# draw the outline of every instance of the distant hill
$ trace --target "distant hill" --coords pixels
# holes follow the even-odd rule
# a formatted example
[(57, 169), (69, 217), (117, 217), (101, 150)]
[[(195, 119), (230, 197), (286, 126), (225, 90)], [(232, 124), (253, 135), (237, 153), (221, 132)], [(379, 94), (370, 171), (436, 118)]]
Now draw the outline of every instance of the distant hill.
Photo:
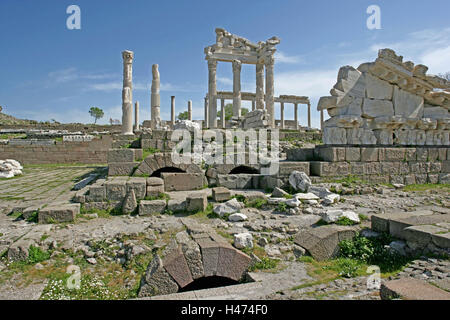
[(0, 125), (23, 125), (37, 123), (37, 121), (31, 120), (26, 120), (18, 119), (12, 116), (2, 113), (1, 106), (0, 109)]

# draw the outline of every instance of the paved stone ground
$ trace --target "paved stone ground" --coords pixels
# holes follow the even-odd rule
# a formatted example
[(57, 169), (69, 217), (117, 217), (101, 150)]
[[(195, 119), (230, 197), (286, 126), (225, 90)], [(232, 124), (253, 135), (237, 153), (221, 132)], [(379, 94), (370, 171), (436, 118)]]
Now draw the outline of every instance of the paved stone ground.
[[(209, 298), (222, 299), (379, 299), (378, 293), (366, 289), (366, 277), (347, 279), (338, 279), (332, 282), (315, 285), (309, 285), (301, 289), (292, 289), (315, 281), (306, 273), (306, 264), (295, 260), (291, 238), (299, 230), (315, 223), (321, 218), (317, 214), (325, 209), (320, 205), (313, 205), (303, 208), (303, 214), (291, 215), (268, 208), (245, 208), (240, 211), (249, 217), (247, 222), (230, 222), (219, 219), (209, 219), (204, 216), (183, 218), (195, 224), (208, 226), (225, 235), (230, 235), (237, 232), (250, 232), (256, 241), (264, 236), (269, 242), (263, 250), (270, 256), (280, 259), (280, 268), (272, 272), (255, 272), (250, 275), (256, 282), (220, 288), (201, 290), (174, 295), (166, 298), (175, 299), (185, 298), (200, 299)], [(40, 225), (22, 220), (0, 213), (0, 254), (19, 240), (29, 240), (43, 248), (53, 248), (53, 254), (62, 254), (68, 249), (83, 252), (85, 260), (95, 258), (101, 267), (116, 263), (120, 269), (130, 260), (130, 252), (146, 252), (164, 247), (170, 239), (170, 234), (185, 227), (180, 216), (163, 215), (157, 216), (117, 216), (94, 218), (82, 214), (74, 224), (60, 224)], [(74, 184), (73, 180), (93, 171), (94, 167), (67, 167), (57, 168), (31, 167), (26, 169), (25, 176), (6, 181), (0, 181), (0, 207), (28, 206), (32, 204), (59, 201), (67, 201), (73, 194), (70, 190)], [(332, 206), (338, 208), (354, 211), (367, 216), (395, 211), (431, 210), (435, 212), (447, 211), (450, 206), (450, 196), (447, 189), (416, 192), (406, 192), (392, 188), (382, 187), (376, 192), (364, 195), (347, 195), (342, 197), (346, 200)], [(415, 277), (435, 284), (442, 288), (449, 290), (448, 282), (450, 278), (449, 260), (431, 259), (424, 258), (414, 261), (399, 274), (392, 277)], [(20, 272), (9, 278), (3, 280), (1, 274), (9, 270), (9, 266), (4, 259), (0, 259), (0, 298), (38, 299), (47, 282), (41, 280), (28, 285)], [(141, 242), (124, 240), (123, 237), (129, 238), (142, 234), (153, 241), (149, 248)], [(94, 243), (104, 240), (108, 248), (100, 248)], [(66, 257), (61, 263), (69, 265), (74, 262), (71, 257)], [(171, 193), (171, 199), (184, 197), (182, 193)], [(139, 278), (136, 274), (132, 283), (138, 283)], [(364, 221), (361, 226), (369, 226), (369, 221)], [(51, 257), (49, 265), (54, 263)]]
[(91, 166), (63, 166), (59, 167), (47, 166), (29, 166), (24, 168), (24, 174), (11, 179), (4, 179), (0, 180), (0, 207), (6, 207), (13, 208), (16, 206), (24, 207), (29, 206), (40, 205), (53, 202), (62, 202), (70, 200), (74, 194), (71, 190), (76, 180), (97, 169)]

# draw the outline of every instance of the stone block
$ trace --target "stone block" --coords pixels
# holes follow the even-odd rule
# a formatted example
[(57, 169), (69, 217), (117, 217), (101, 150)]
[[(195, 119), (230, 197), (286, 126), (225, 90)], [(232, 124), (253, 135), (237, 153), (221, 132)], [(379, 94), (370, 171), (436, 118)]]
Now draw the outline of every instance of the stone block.
[(75, 204), (55, 205), (54, 206), (50, 205), (40, 210), (38, 214), (38, 223), (67, 222), (73, 222), (76, 216), (80, 211), (80, 203)]
[(169, 211), (174, 212), (182, 212), (186, 211), (186, 200), (176, 199), (171, 199), (170, 201), (169, 199), (167, 206)]
[(297, 171), (306, 173), (308, 176), (310, 173), (310, 162), (281, 161), (278, 163), (279, 167), (279, 171), (278, 175), (281, 176), (288, 176), (290, 175), (292, 171)]
[(450, 173), (450, 160), (445, 160), (447, 161), (442, 161), (441, 170), (442, 173)]
[(141, 199), (145, 198), (147, 190), (146, 189), (146, 178), (136, 177), (132, 177), (127, 181), (126, 185), (126, 189), (128, 193), (132, 190), (134, 191), (136, 199)]
[(428, 179), (428, 178), (427, 174), (415, 174), (415, 179), (417, 184), (426, 184)]
[(147, 197), (157, 197), (160, 195), (158, 194), (164, 193), (164, 185), (161, 185), (157, 186), (148, 186), (147, 185), (146, 192)]
[(143, 280), (142, 280), (138, 295), (140, 297), (145, 297), (157, 295), (161, 295), (174, 293), (178, 291), (178, 285), (164, 268), (161, 258), (156, 254), (155, 254), (147, 269)]
[(360, 148), (354, 147), (348, 147), (350, 148), (345, 148), (345, 161), (354, 162), (361, 161), (361, 152)]
[(355, 228), (349, 227), (345, 227), (333, 225), (323, 226), (315, 228), (305, 228), (295, 235), (294, 239), (294, 243), (302, 247), (308, 251), (315, 260), (319, 261), (324, 261), (336, 256), (339, 250), (339, 243), (340, 241), (353, 238), (356, 234)]
[(225, 175), (219, 174), (217, 182), (219, 186), (225, 187), (229, 189), (257, 189), (259, 181), (259, 175), (255, 174), (231, 174)]
[(323, 161), (332, 162), (336, 162), (345, 161), (346, 159), (346, 148), (340, 147), (319, 147), (315, 150), (317, 150), (317, 156), (319, 160)]
[(310, 161), (314, 160), (314, 148), (297, 148), (293, 149), (288, 149), (286, 150), (287, 160), (292, 161)]
[(164, 213), (164, 212), (166, 208), (166, 201), (164, 200), (141, 200), (139, 206), (139, 215), (151, 215), (160, 214)]
[(219, 250), (219, 255), (218, 264), (217, 275), (229, 278), (237, 281), (241, 280), (245, 272), (251, 264), (252, 259), (244, 253), (231, 247), (221, 246)]
[(159, 186), (164, 185), (164, 180), (160, 178), (156, 177), (150, 177), (146, 179), (147, 185), (148, 186)]
[(103, 185), (93, 185), (89, 187), (89, 192), (86, 196), (86, 201), (91, 202), (101, 202), (106, 200), (106, 187)]
[(388, 174), (390, 175), (399, 173), (399, 163), (397, 162), (382, 162), (381, 165), (381, 173), (384, 174)]
[(205, 185), (205, 176), (201, 173), (167, 173), (165, 172), (160, 175), (164, 181), (164, 187), (165, 191), (179, 191), (198, 190), (202, 189)]
[(206, 193), (197, 193), (193, 194), (189, 194), (186, 199), (186, 209), (188, 212), (205, 211), (208, 203), (207, 200), (207, 196)]
[(311, 174), (311, 175), (320, 176), (344, 176), (350, 174), (350, 164), (346, 162), (325, 162), (313, 161), (315, 162), (310, 162)]
[(447, 249), (447, 251), (450, 247), (450, 232), (446, 232), (446, 233), (433, 234), (432, 236), (432, 240), (433, 244), (440, 248)]
[(203, 264), (204, 274), (205, 277), (214, 276), (217, 274), (219, 255), (220, 246), (217, 242), (213, 241), (208, 238), (204, 238), (202, 239), (198, 239), (197, 242), (201, 248)]
[(390, 300), (399, 298), (405, 300), (450, 300), (450, 293), (443, 290), (424, 281), (412, 278), (401, 278), (403, 279), (393, 280), (387, 281), (382, 283), (380, 291), (380, 295), (383, 300)]
[(198, 244), (190, 238), (190, 237), (185, 230), (176, 234), (176, 240), (180, 245), (191, 274), (191, 275), (194, 280), (203, 277), (204, 275), (202, 256), (200, 248)]
[(393, 116), (394, 114), (394, 110), (393, 105), (391, 101), (383, 100), (379, 100), (369, 99), (365, 98), (363, 102), (362, 112), (362, 116), (366, 118), (375, 118), (385, 116)]
[(122, 148), (120, 149), (112, 149), (108, 150), (108, 154), (107, 157), (108, 163), (115, 162), (134, 162), (135, 160), (135, 149), (127, 148)]
[(416, 247), (423, 249), (431, 242), (432, 236), (433, 234), (445, 232), (448, 230), (446, 229), (431, 225), (420, 225), (414, 226), (407, 227), (402, 231), (403, 239), (409, 242), (413, 242)]
[(439, 183), (442, 184), (450, 184), (450, 173), (441, 173), (443, 174), (439, 174)]
[(395, 86), (393, 96), (393, 102), (395, 115), (400, 116), (407, 118), (422, 118), (424, 110), (424, 99), (417, 95), (410, 93)]
[(393, 95), (393, 86), (386, 81), (380, 79), (368, 73), (365, 74), (366, 86), (366, 97), (372, 99), (387, 100), (391, 100)]
[(378, 148), (361, 148), (361, 161), (366, 162), (374, 162), (378, 161)]
[(137, 163), (133, 162), (114, 162), (108, 164), (108, 175), (111, 176), (128, 176), (132, 175), (133, 172)]
[(354, 162), (350, 163), (351, 170), (351, 174), (354, 175), (362, 175), (366, 174), (366, 172), (365, 167), (366, 169), (366, 164), (362, 162)]
[(386, 148), (384, 149), (385, 155), (385, 161), (401, 161), (405, 160), (405, 148)]
[(193, 282), (193, 279), (189, 268), (183, 253), (180, 247), (181, 246), (177, 246), (166, 254), (162, 260), (164, 268), (177, 283), (181, 289), (182, 288)]
[(229, 189), (222, 187), (217, 187), (212, 189), (212, 196), (214, 200), (214, 201), (218, 202), (225, 201), (229, 200), (231, 197), (231, 193)]
[(126, 195), (126, 180), (113, 180), (105, 182), (106, 192), (106, 199), (112, 201), (123, 201)]
[[(264, 190), (273, 190), (273, 189), (278, 187), (279, 188), (283, 186), (283, 181), (276, 176), (262, 176), (264, 177), (260, 177), (259, 183), (259, 187)], [(309, 165), (308, 168), (309, 170)]]
[(434, 184), (440, 183), (439, 182), (439, 174), (431, 174), (431, 173), (427, 175), (427, 183)]

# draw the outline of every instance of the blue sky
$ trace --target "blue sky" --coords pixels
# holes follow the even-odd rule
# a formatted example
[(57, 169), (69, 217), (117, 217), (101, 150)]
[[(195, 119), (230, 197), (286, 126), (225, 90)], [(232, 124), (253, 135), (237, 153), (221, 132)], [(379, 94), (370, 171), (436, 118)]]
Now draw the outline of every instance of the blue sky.
[[(170, 119), (170, 95), (176, 95), (176, 113), (187, 110), (187, 100), (193, 100), (194, 118), (201, 119), (203, 115), (203, 99), (207, 90), (207, 66), (202, 49), (215, 42), (214, 28), (220, 27), (255, 42), (277, 36), (281, 39), (276, 57), (275, 72), (275, 94), (310, 95), (313, 107), (313, 126), (319, 126), (319, 115), (316, 109), (318, 98), (328, 94), (336, 79), (339, 67), (345, 65), (357, 66), (361, 63), (375, 60), (379, 48), (392, 47), (407, 60), (428, 65), (432, 74), (450, 71), (450, 4), (449, 0), (408, 1), (404, 0), (388, 1), (365, 0), (317, 1), (245, 1), (185, 0), (173, 1), (131, 0), (127, 1), (99, 0), (68, 1), (62, 0), (1, 0), (0, 5), (0, 103), (6, 113), (19, 117), (44, 121), (52, 119), (62, 122), (93, 122), (88, 113), (90, 106), (102, 107), (106, 115), (98, 123), (107, 123), (110, 117), (121, 120), (122, 50), (132, 50), (136, 54), (133, 66), (134, 99), (140, 101), (141, 120), (150, 119), (150, 101), (151, 65), (158, 63), (161, 76), (161, 114), (164, 119)], [(229, 63), (218, 63), (218, 90), (232, 90), (232, 69)], [(66, 26), (66, 7), (76, 3), (81, 9), (81, 30), (68, 30)], [(374, 4), (381, 8), (381, 30), (370, 30), (366, 27), (367, 7)], [(242, 69), (242, 91), (255, 91), (255, 66), (244, 65)], [(293, 107), (286, 106), (286, 119), (293, 119)], [(305, 124), (306, 108), (300, 110), (300, 120)]]

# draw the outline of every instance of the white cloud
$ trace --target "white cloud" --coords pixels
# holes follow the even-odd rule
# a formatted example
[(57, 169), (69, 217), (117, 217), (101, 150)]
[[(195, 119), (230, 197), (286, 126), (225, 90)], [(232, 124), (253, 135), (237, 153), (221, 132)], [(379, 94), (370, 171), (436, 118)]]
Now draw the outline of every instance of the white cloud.
[(288, 63), (292, 64), (301, 62), (304, 60), (299, 56), (289, 56), (285, 54), (281, 51), (276, 51), (274, 56), (276, 63)]
[(303, 96), (316, 97), (324, 96), (329, 94), (329, 91), (336, 82), (337, 73), (337, 69), (334, 68), (329, 70), (319, 70), (284, 72), (275, 74), (275, 95), (286, 94)]

